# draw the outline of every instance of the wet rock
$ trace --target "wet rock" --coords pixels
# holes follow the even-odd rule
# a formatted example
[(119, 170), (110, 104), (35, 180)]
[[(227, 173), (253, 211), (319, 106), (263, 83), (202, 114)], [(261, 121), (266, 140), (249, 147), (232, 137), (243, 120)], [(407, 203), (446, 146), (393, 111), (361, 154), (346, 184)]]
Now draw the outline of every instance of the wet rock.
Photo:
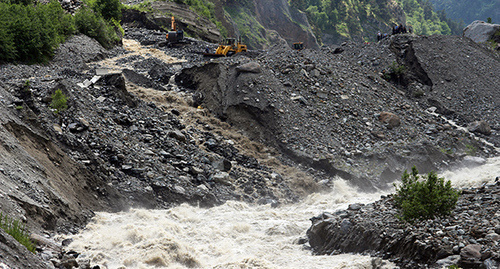
[(231, 185), (232, 184), (231, 179), (228, 173), (224, 172), (219, 172), (211, 176), (211, 179), (216, 182), (219, 183), (227, 185)]
[[(443, 218), (416, 222), (411, 225), (406, 225), (395, 217), (398, 212), (395, 208), (391, 197), (384, 197), (379, 201), (367, 205), (358, 210), (339, 210), (334, 215), (324, 213), (311, 219), (312, 224), (307, 233), (310, 244), (316, 254), (326, 254), (352, 252), (369, 253), (386, 253), (386, 258), (390, 258), (403, 268), (426, 268), (432, 265), (441, 266), (456, 264), (463, 268), (480, 268), (486, 264), (488, 259), (495, 263), (500, 262), (500, 247), (497, 243), (498, 234), (490, 232), (486, 235), (484, 231), (491, 231), (490, 220), (496, 224), (500, 217), (495, 209), (490, 209), (489, 200), (478, 199), (478, 191), (484, 191), (480, 197), (487, 197), (491, 194), (500, 191), (500, 186), (489, 184), (481, 188), (469, 189), (463, 191), (451, 216)], [(481, 220), (485, 216), (488, 222)], [(464, 240), (472, 243), (464, 244)]]
[(362, 204), (357, 203), (355, 204), (351, 204), (348, 206), (348, 210), (351, 210), (356, 211), (361, 209), (364, 205)]
[(149, 78), (134, 71), (129, 69), (124, 69), (122, 70), (123, 74), (127, 80), (139, 86), (141, 86), (147, 88), (152, 88), (158, 90), (164, 90), (163, 87), (162, 87)]

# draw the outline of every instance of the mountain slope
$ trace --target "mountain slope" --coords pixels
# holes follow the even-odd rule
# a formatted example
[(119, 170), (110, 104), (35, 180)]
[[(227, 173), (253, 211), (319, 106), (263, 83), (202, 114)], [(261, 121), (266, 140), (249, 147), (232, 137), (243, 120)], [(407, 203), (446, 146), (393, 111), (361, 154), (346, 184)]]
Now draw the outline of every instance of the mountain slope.
[(456, 20), (463, 20), (466, 24), (470, 24), (472, 22), (476, 20), (480, 20), (485, 21), (489, 18), (492, 18), (493, 22), (497, 23), (500, 22), (500, 1), (494, 0), (478, 0), (474, 1), (458, 0), (429, 0), (434, 6), (436, 10), (444, 10), (449, 17)]

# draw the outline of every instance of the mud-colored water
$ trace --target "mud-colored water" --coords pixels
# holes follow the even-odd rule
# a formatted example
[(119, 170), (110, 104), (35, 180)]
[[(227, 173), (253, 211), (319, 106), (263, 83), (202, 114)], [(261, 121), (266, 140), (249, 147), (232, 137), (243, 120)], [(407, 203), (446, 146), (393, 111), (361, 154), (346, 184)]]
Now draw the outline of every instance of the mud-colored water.
[(273, 208), (268, 205), (250, 205), (240, 202), (231, 201), (217, 207), (207, 209), (184, 205), (167, 210), (155, 210), (133, 209), (127, 212), (115, 213), (98, 213), (92, 222), (80, 234), (71, 237), (75, 240), (69, 247), (83, 254), (79, 257), (90, 259), (92, 264), (97, 264), (105, 268), (284, 268), (371, 268), (372, 258), (358, 255), (314, 256), (302, 245), (296, 243), (299, 238), (303, 237), (310, 224), (309, 218), (325, 211), (333, 211), (346, 208), (349, 203), (367, 203), (378, 199), (381, 193), (373, 194), (360, 193), (354, 188), (347, 185), (345, 181), (337, 179), (331, 193), (311, 195), (299, 204), (289, 205)]
[[(201, 208), (185, 205), (166, 210), (131, 209), (127, 212), (113, 213), (98, 212), (92, 222), (79, 234), (70, 237), (75, 240), (69, 247), (81, 253), (80, 258), (90, 260), (92, 265), (98, 264), (103, 268), (367, 268), (372, 268), (372, 258), (358, 255), (315, 256), (302, 245), (297, 244), (297, 239), (305, 237), (305, 233), (310, 225), (309, 218), (326, 211), (330, 212), (345, 208), (352, 203), (368, 203), (376, 200), (385, 193), (363, 193), (348, 185), (343, 179), (336, 179), (330, 193), (312, 194), (299, 203), (272, 208), (268, 205), (251, 205), (240, 202), (230, 201), (221, 206), (210, 208)], [(494, 180), (500, 173), (500, 158), (491, 158), (483, 165), (472, 168), (465, 168), (439, 174), (452, 181), (453, 186), (460, 187), (478, 186)]]

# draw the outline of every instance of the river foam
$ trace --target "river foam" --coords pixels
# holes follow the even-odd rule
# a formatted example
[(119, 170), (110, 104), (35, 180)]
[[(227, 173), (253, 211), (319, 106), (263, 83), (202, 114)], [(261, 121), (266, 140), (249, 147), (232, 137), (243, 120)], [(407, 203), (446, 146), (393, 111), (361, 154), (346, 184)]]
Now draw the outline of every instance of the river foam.
[[(309, 218), (323, 213), (347, 208), (348, 204), (373, 202), (386, 193), (363, 193), (342, 179), (335, 179), (330, 193), (313, 193), (299, 203), (280, 206), (274, 209), (269, 205), (252, 205), (236, 201), (229, 201), (220, 206), (209, 208), (201, 208), (184, 204), (170, 209), (158, 210), (132, 209), (126, 212), (112, 213), (98, 212), (86, 228), (76, 235), (63, 237), (71, 237), (74, 241), (68, 248), (81, 253), (79, 259), (89, 259), (92, 265), (98, 264), (103, 268), (115, 269), (120, 268), (225, 268), (243, 269), (250, 268), (336, 268), (367, 269), (372, 268), (373, 258), (359, 255), (313, 256), (310, 250), (297, 243), (298, 239), (305, 238), (305, 233), (311, 224)], [(500, 175), (500, 158), (492, 158), (480, 166), (444, 172), (439, 174), (452, 182), (453, 186), (461, 188), (475, 186), (490, 182)]]
[(184, 204), (167, 210), (132, 209), (126, 212), (114, 213), (97, 212), (94, 218), (81, 233), (71, 237), (74, 241), (69, 248), (81, 253), (80, 258), (89, 259), (92, 265), (97, 264), (104, 268), (287, 268), (372, 268), (372, 257), (357, 255), (315, 256), (302, 245), (297, 244), (297, 239), (305, 237), (305, 233), (311, 223), (308, 219), (325, 211), (333, 211), (346, 208), (349, 203), (369, 203), (379, 198), (380, 194), (368, 194), (359, 192), (341, 179), (336, 179), (331, 193), (313, 194), (300, 203), (272, 208), (268, 205), (251, 205), (241, 202), (229, 201), (220, 206), (209, 208), (200, 208)]

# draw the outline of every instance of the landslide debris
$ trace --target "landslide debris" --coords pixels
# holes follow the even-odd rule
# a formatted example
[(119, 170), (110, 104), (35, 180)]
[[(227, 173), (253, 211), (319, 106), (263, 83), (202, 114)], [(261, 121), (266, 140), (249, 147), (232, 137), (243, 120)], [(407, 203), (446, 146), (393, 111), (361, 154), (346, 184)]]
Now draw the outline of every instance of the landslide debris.
[[(410, 35), (402, 35), (374, 44), (345, 43), (342, 47), (324, 47), (320, 50), (293, 51), (280, 45), (254, 59), (241, 56), (204, 63), (182, 70), (175, 80), (181, 87), (192, 92), (195, 105), (205, 106), (215, 115), (241, 130), (252, 139), (276, 148), (283, 154), (283, 161), (302, 164), (323, 172), (319, 177), (330, 177), (340, 175), (365, 188), (380, 187), (397, 178), (400, 173), (414, 165), (428, 171), (441, 169), (450, 165), (466, 154), (468, 148), (482, 148), (482, 157), (496, 153), (494, 148), (480, 146), (471, 135), (447, 120), (453, 120), (463, 127), (481, 119), (493, 128), (492, 135), (477, 134), (498, 146), (498, 109), (499, 92), (494, 89), (500, 77), (485, 70), (496, 70), (499, 66), (498, 58), (475, 44), (457, 37), (418, 37)], [(385, 80), (393, 65), (400, 65), (404, 70), (400, 81)], [(451, 59), (464, 59), (464, 51), (481, 60), (481, 66), (474, 61), (461, 61), (454, 67)], [(250, 63), (259, 67), (258, 72), (242, 72), (241, 67)], [(445, 70), (442, 61), (433, 58), (437, 55), (443, 58), (449, 66)], [(424, 51), (424, 47), (436, 50), (431, 53)], [(455, 76), (456, 81), (445, 78)]]
[[(201, 57), (207, 45), (214, 50), (215, 45), (193, 39), (190, 45), (173, 48), (148, 46), (151, 37), (162, 39), (158, 31), (125, 26), (124, 47), (106, 50), (86, 36), (74, 36), (58, 49), (54, 61), (46, 65), (0, 65), (0, 110), (2, 210), (22, 218), (38, 232), (73, 232), (86, 223), (95, 210), (119, 211), (132, 207), (165, 208), (184, 202), (210, 207), (230, 199), (274, 205), (297, 201), (301, 196), (328, 187), (333, 177), (338, 175), (365, 189), (383, 188), (405, 169), (415, 164), (421, 172), (455, 166), (467, 154), (483, 157), (495, 155), (495, 149), (476, 138), (498, 144), (498, 91), (494, 90), (499, 77), (490, 71), (490, 78), (481, 82), (488, 75), (467, 76), (467, 72), (498, 70), (499, 61), (479, 47), (458, 38), (400, 36), (374, 44), (347, 43), (337, 47), (323, 47), (318, 50), (293, 51), (283, 42), (257, 56), (255, 52), (212, 60)], [(448, 122), (442, 115), (457, 121), (462, 126), (481, 119), (490, 126), (491, 134), (473, 134)], [(471, 59), (483, 59), (481, 64), (464, 59), (456, 68), (433, 70), (429, 64), (443, 57), (451, 66), (465, 51)], [(59, 89), (68, 97), (68, 109), (56, 114), (49, 107), (52, 94)], [(404, 65), (408, 71), (399, 84), (383, 79), (384, 74), (392, 72), (393, 63)], [(474, 91), (453, 95), (453, 87), (474, 85)], [(441, 51), (436, 48), (448, 45), (463, 47)], [(432, 57), (422, 48), (436, 46)], [(446, 80), (450, 73), (457, 80)], [(411, 47), (414, 54), (404, 54)], [(462, 75), (471, 81), (459, 80)]]

